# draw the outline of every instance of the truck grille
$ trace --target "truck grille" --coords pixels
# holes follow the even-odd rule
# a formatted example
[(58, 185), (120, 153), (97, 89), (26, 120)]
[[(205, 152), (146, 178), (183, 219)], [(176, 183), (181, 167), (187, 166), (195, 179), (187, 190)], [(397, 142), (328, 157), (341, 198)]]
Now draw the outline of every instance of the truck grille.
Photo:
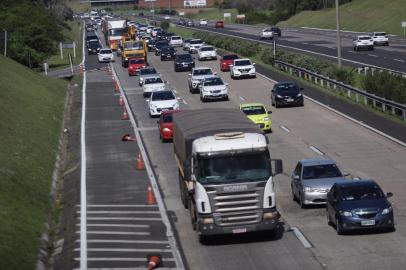
[(219, 190), (208, 191), (213, 212), (213, 214), (216, 225), (221, 226), (230, 226), (259, 223), (262, 219), (262, 189), (259, 190), (254, 186), (249, 190), (230, 192), (219, 191)]

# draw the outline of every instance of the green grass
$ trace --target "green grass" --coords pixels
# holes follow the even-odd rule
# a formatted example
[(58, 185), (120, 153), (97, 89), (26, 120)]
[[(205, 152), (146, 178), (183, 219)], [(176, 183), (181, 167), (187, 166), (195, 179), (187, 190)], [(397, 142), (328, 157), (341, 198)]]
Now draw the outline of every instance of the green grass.
[(41, 235), (43, 231), (47, 213), (50, 208), (49, 201), (51, 178), (55, 162), (57, 146), (63, 115), (65, 94), (67, 85), (64, 81), (45, 77), (7, 58), (0, 56), (0, 65), (7, 68), (0, 69), (0, 79), (2, 83), (0, 87), (0, 177), (1, 181), (0, 196), (0, 269), (13, 270), (34, 269), (39, 249)]
[(169, 32), (173, 32), (177, 34), (178, 35), (182, 36), (184, 38), (188, 38), (193, 37), (193, 34), (195, 31), (188, 28), (182, 28), (170, 26), (168, 30)]
[(73, 57), (74, 56), (73, 49), (63, 49), (63, 59), (61, 59), (59, 47), (59, 43), (57, 53), (48, 59), (48, 63), (51, 70), (64, 68), (69, 66), (69, 59), (68, 54), (72, 55), (73, 65), (78, 65), (82, 60), (82, 44), (83, 40), (82, 33), (82, 23), (78, 21), (68, 21), (67, 23), (71, 29), (64, 29), (63, 33), (66, 38), (66, 43), (70, 43), (75, 40), (76, 44), (76, 58)]
[[(401, 27), (401, 22), (406, 20), (406, 6), (404, 0), (356, 0), (340, 6), (340, 14), (342, 30), (355, 31), (364, 31), (368, 32), (377, 31), (385, 31), (392, 34), (403, 35), (403, 30)], [(305, 11), (298, 14), (283, 22), (281, 22), (277, 25), (288, 27), (315, 27), (320, 28), (335, 29), (335, 9), (333, 8), (317, 11)]]
[(69, 0), (65, 2), (69, 8), (70, 7), (74, 12), (79, 13), (90, 12), (91, 8), (91, 7), (90, 3), (85, 2), (78, 0)]
[[(235, 9), (222, 9), (222, 10), (215, 8), (210, 8), (212, 9), (201, 10), (201, 12), (194, 14), (187, 14), (187, 9), (185, 13), (187, 17), (191, 18), (196, 19), (204, 18), (210, 20), (223, 20), (224, 18), (224, 13), (231, 13), (231, 22), (234, 22), (235, 18), (238, 13), (239, 12)], [(227, 17), (226, 22), (230, 21)]]

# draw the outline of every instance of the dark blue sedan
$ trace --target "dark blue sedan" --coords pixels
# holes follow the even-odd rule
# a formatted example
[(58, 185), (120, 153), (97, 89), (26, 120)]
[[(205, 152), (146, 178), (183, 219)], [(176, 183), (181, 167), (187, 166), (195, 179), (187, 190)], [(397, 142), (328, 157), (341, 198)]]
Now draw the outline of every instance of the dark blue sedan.
[(334, 224), (339, 235), (351, 230), (379, 228), (385, 229), (394, 230), (394, 217), (391, 203), (386, 199), (394, 194), (388, 193), (385, 195), (377, 183), (371, 180), (355, 180), (353, 181), (343, 182), (334, 184), (327, 195), (327, 205), (326, 210), (327, 220), (329, 224)]

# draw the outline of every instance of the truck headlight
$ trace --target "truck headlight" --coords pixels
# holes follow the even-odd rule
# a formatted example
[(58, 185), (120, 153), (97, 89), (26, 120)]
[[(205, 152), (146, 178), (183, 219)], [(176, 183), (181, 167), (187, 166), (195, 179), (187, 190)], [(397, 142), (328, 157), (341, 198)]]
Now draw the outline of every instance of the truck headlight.
[(274, 218), (278, 219), (280, 216), (281, 215), (277, 212), (267, 212), (263, 214), (263, 219), (276, 219)]
[(390, 205), (390, 207), (383, 209), (382, 214), (383, 215), (390, 214), (388, 213), (392, 212), (392, 208)]
[(214, 219), (212, 218), (203, 218), (202, 221), (203, 224), (213, 224), (214, 223)]

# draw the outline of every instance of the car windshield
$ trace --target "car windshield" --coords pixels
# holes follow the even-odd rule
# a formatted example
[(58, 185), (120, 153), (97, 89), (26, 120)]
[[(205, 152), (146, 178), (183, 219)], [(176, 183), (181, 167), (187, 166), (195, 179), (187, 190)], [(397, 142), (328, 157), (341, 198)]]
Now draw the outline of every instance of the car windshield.
[(304, 166), (303, 169), (303, 175), (302, 179), (305, 180), (314, 179), (329, 178), (340, 177), (344, 176), (342, 174), (336, 165), (337, 164), (325, 164), (321, 165), (316, 165)]
[(193, 39), (186, 38), (185, 40), (184, 38), (184, 43), (188, 43)]
[(236, 55), (224, 55), (223, 58), (225, 60), (231, 60), (238, 59), (238, 56)]
[(170, 100), (174, 100), (175, 98), (174, 94), (170, 91), (162, 91), (158, 92), (154, 92), (152, 95), (151, 100), (154, 101)]
[(156, 43), (155, 46), (159, 48), (161, 48), (169, 45), (170, 44), (166, 41), (160, 41)]
[(145, 84), (152, 84), (159, 83), (163, 83), (162, 79), (158, 77), (152, 77), (154, 78), (149, 78), (145, 79), (144, 85)]
[(212, 47), (201, 47), (201, 51), (214, 51), (214, 48)]
[(203, 43), (202, 40), (198, 39), (199, 40), (192, 40), (191, 39), (190, 44), (194, 45), (192, 44), (199, 44)]
[(381, 189), (376, 185), (356, 185), (354, 186), (350, 186), (346, 187), (342, 187), (341, 200), (346, 201), (361, 200), (365, 200), (380, 199), (384, 197), (384, 195)]
[(109, 49), (102, 49), (104, 50), (100, 50), (100, 54), (112, 54), (112, 51)]
[(243, 108), (241, 110), (247, 115), (254, 115), (265, 114), (267, 113), (264, 107), (262, 106), (249, 106), (245, 107), (241, 107)]
[(385, 37), (386, 35), (387, 34), (383, 32), (381, 33), (376, 33), (373, 35), (378, 36), (383, 37), (381, 36)]
[(177, 60), (182, 61), (192, 61), (192, 59), (191, 55), (187, 54), (183, 54), (185, 55), (177, 55)]
[(272, 32), (272, 30), (270, 29), (264, 29), (263, 32)]
[(211, 78), (209, 78), (204, 80), (204, 86), (213, 86), (222, 85), (224, 84), (221, 78), (215, 77)]
[(174, 52), (175, 51), (173, 47), (163, 47), (162, 50), (162, 52)]
[(213, 74), (211, 69), (207, 68), (209, 69), (197, 69), (193, 71), (193, 76), (209, 75), (212, 75)]
[(201, 157), (198, 162), (199, 170), (199, 174), (198, 181), (203, 184), (216, 184), (229, 183), (267, 180), (271, 174), (271, 167), (268, 152), (259, 152), (261, 153), (239, 154), (224, 156)]
[(276, 90), (277, 94), (287, 95), (292, 94), (298, 94), (299, 92), (299, 88), (295, 85), (297, 84), (291, 83), (287, 83), (285, 84), (280, 84), (276, 85)]
[(125, 42), (123, 47), (124, 47), (125, 50), (142, 50), (143, 48), (143, 43), (140, 41), (135, 41), (133, 42)]
[(364, 37), (359, 37), (359, 40), (368, 40), (372, 39), (368, 36), (362, 36)]
[(250, 60), (242, 60), (240, 61), (235, 61), (235, 66), (242, 66), (251, 65), (251, 64)]
[(181, 37), (177, 36), (173, 36), (172, 35), (171, 40), (181, 40)]
[(157, 74), (156, 70), (153, 68), (149, 68), (145, 69), (141, 69), (140, 71), (140, 75), (155, 74)]
[(172, 123), (173, 121), (172, 113), (165, 113), (167, 114), (163, 114), (162, 119), (163, 123)]
[(90, 42), (89, 43), (89, 47), (98, 47), (99, 46), (99, 42), (97, 41), (92, 41)]
[(144, 64), (145, 63), (144, 59), (130, 59), (130, 64)]

